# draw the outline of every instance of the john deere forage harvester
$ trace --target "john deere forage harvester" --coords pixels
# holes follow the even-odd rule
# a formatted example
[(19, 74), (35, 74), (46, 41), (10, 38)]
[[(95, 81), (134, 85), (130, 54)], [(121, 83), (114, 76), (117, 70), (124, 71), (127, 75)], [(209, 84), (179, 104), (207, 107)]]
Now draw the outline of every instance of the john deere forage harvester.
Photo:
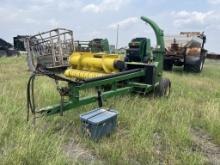
[[(63, 114), (63, 112), (84, 105), (94, 102), (97, 102), (99, 107), (103, 107), (103, 99), (114, 96), (132, 93), (140, 93), (145, 94), (150, 92), (154, 92), (159, 96), (168, 96), (169, 94), (171, 84), (169, 80), (162, 77), (163, 69), (163, 60), (165, 51), (164, 40), (164, 36), (163, 32), (155, 22), (145, 17), (140, 17), (143, 21), (151, 26), (155, 33), (157, 46), (153, 49), (150, 44), (150, 40), (144, 37), (132, 39), (127, 50), (125, 58), (117, 54), (109, 54), (106, 52), (94, 53), (96, 52), (82, 52), (74, 50), (73, 37), (71, 36), (69, 41), (61, 40), (63, 34), (72, 34), (69, 30), (63, 33), (59, 32), (59, 29), (55, 29), (57, 32), (57, 43), (47, 42), (52, 39), (50, 37), (43, 39), (42, 37), (40, 43), (35, 36), (29, 38), (29, 51), (32, 55), (35, 54), (37, 59), (41, 56), (49, 56), (52, 54), (46, 54), (47, 51), (42, 51), (47, 48), (54, 49), (59, 52), (59, 56), (55, 57), (51, 56), (56, 61), (62, 61), (62, 52), (65, 52), (65, 59), (67, 54), (72, 49), (72, 53), (68, 56), (69, 67), (60, 73), (56, 72), (52, 67), (48, 67), (42, 63), (38, 63), (35, 70), (28, 81), (27, 94), (28, 116), (29, 118), (29, 109), (34, 116), (38, 114), (52, 115), (58, 113)], [(34, 81), (36, 76), (43, 75), (55, 80), (56, 84), (58, 84), (57, 88), (61, 98), (61, 102), (56, 105), (51, 106), (40, 109), (35, 109), (34, 90)], [(92, 96), (81, 97), (80, 92), (89, 88), (93, 88), (98, 92)], [(61, 81), (67, 82), (68, 85), (64, 87), (59, 86), (59, 82), (63, 82)], [(45, 53), (40, 54), (38, 50)]]

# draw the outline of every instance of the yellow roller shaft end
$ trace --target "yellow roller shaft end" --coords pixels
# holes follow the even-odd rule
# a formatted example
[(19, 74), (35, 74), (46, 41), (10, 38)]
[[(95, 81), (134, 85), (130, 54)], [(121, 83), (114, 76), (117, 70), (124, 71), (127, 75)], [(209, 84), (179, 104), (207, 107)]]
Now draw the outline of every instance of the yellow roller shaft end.
[(83, 52), (73, 52), (69, 59), (69, 62), (72, 67), (72, 68), (80, 70), (87, 70), (95, 72), (111, 73), (120, 72), (118, 71), (124, 69), (124, 63), (121, 58), (120, 55), (114, 54), (99, 53)]
[(67, 69), (64, 74), (66, 77), (81, 79), (81, 80), (88, 79), (92, 78), (101, 77), (108, 75), (109, 74), (100, 73), (96, 72), (86, 71), (74, 69)]

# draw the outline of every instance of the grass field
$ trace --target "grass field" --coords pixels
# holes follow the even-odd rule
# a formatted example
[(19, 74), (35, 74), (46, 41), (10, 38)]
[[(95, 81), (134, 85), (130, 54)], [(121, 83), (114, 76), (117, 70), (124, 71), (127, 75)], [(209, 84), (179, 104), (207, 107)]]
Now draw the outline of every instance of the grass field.
[[(13, 57), (9, 58), (0, 58), (0, 164), (6, 165), (18, 165), (22, 164), (27, 165), (38, 164), (52, 165), (71, 164), (145, 164), (203, 164), (207, 161), (205, 155), (196, 147), (191, 137), (191, 128), (200, 128), (210, 135), (216, 144), (220, 146), (220, 61), (213, 61), (207, 60), (204, 70), (201, 74), (196, 74), (184, 73), (178, 69), (171, 73), (164, 73), (164, 76), (170, 78), (172, 82), (172, 92), (169, 99), (148, 97), (141, 97), (137, 95), (129, 95), (108, 99), (105, 105), (114, 107), (119, 111), (118, 128), (116, 132), (111, 136), (103, 139), (97, 143), (90, 140), (83, 136), (80, 131), (80, 127), (79, 114), (90, 110), (96, 107), (96, 104), (81, 107), (65, 113), (63, 118), (58, 115), (37, 119), (35, 127), (31, 122), (26, 123), (26, 88), (27, 80), (30, 74), (27, 70), (24, 57)], [(41, 77), (37, 82), (37, 102), (39, 107), (55, 103), (59, 100), (53, 81)]]

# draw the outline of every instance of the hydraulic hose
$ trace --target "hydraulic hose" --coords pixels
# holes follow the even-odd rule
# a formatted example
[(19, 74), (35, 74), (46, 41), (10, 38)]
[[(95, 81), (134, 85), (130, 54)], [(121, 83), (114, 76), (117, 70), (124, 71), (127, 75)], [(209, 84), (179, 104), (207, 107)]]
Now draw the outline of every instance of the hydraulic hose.
[(36, 110), (35, 104), (34, 89), (34, 83), (36, 75), (36, 73), (33, 73), (30, 77), (28, 81), (26, 95), (27, 93), (27, 121), (29, 121), (29, 116), (30, 110), (34, 116), (35, 114), (35, 108)]
[[(37, 111), (36, 110), (35, 99), (34, 92), (35, 80), (36, 76), (41, 76), (39, 75), (47, 76), (55, 80), (55, 82), (58, 80), (69, 82), (75, 83), (70, 80), (63, 78), (53, 73), (40, 68), (36, 68), (35, 73), (34, 71), (28, 80), (26, 92), (27, 102), (27, 121), (29, 121), (30, 113), (30, 111), (33, 115), (35, 120), (35, 115)], [(61, 96), (61, 104), (62, 106), (63, 99)], [(62, 108), (61, 110), (61, 116), (62, 114)]]

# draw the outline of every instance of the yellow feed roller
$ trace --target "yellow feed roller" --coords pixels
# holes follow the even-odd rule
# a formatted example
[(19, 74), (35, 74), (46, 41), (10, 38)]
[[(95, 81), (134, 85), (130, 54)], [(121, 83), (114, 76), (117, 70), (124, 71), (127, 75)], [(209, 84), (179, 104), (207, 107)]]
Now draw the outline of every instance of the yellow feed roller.
[(75, 78), (82, 79), (92, 78), (99, 77), (118, 72), (121, 70), (123, 70), (125, 66), (123, 60), (122, 61), (120, 55), (114, 54), (99, 53), (83, 52), (75, 52), (70, 56), (69, 61), (71, 68), (67, 69), (64, 73), (66, 77), (71, 77)]
[(78, 70), (74, 69), (67, 69), (64, 74), (66, 75), (64, 76), (70, 77), (74, 77), (80, 79), (86, 79), (100, 77), (106, 76), (107, 74), (95, 72), (87, 71)]

